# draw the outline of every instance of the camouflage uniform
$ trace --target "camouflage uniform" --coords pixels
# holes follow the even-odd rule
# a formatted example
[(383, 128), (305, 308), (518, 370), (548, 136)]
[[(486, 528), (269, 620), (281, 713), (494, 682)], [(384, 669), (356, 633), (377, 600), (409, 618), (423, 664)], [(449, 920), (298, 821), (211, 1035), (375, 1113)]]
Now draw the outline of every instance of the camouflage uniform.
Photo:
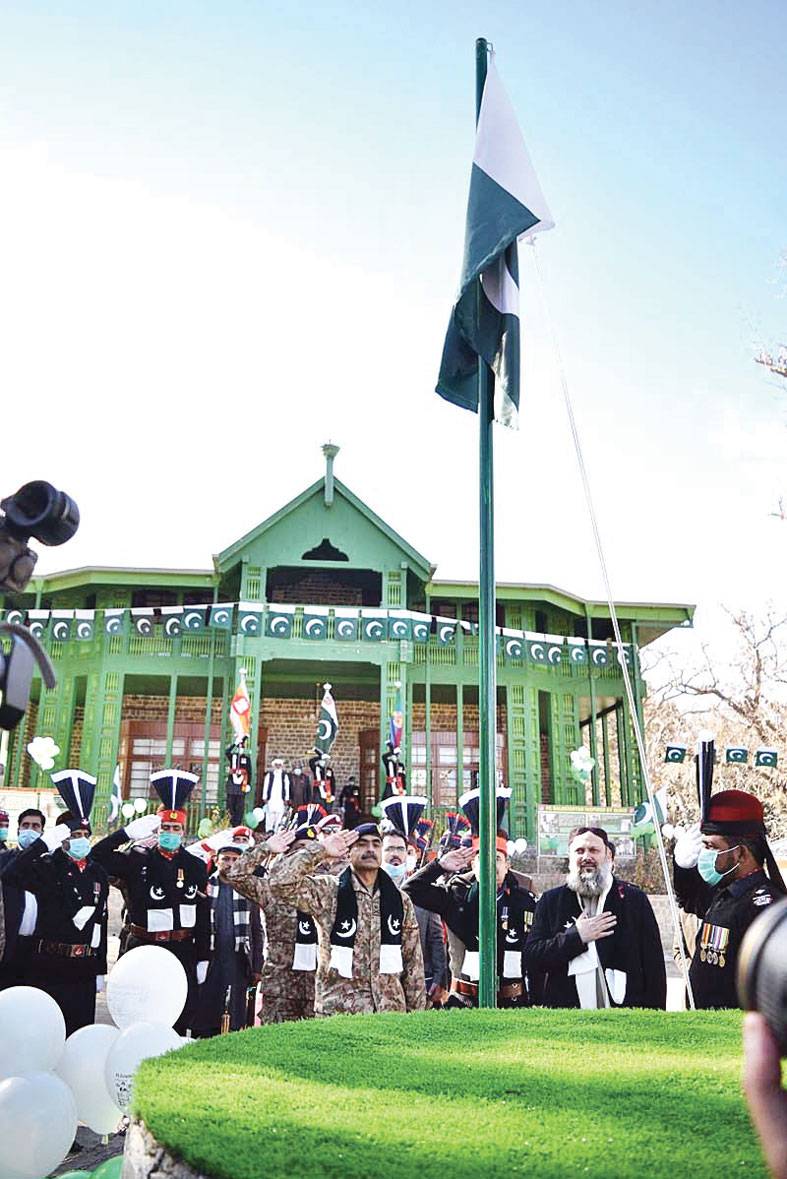
[(254, 875), (255, 871), (268, 860), (271, 854), (267, 842), (261, 842), (247, 852), (223, 875), (223, 879), (239, 893), (258, 904), (262, 912), (265, 935), (264, 963), (261, 975), (262, 999), (261, 1023), (273, 1023), (309, 1018), (314, 1015), (314, 971), (292, 970), (297, 928), (297, 914), (295, 909), (272, 894), (267, 876)]
[(353, 956), (353, 978), (345, 978), (329, 966), (331, 952), (330, 937), (336, 914), (339, 882), (336, 876), (319, 872), (319, 867), (327, 858), (323, 847), (317, 843), (294, 856), (281, 859), (273, 866), (269, 879), (272, 894), (311, 914), (318, 928), (319, 947), (315, 991), (314, 1014), (320, 1017), (344, 1013), (400, 1012), (424, 1009), (426, 1005), (423, 963), (418, 924), (410, 897), (403, 895), (402, 955), (403, 969), (400, 975), (380, 973), (380, 889), (370, 892), (353, 872), (352, 881), (358, 907), (357, 930)]

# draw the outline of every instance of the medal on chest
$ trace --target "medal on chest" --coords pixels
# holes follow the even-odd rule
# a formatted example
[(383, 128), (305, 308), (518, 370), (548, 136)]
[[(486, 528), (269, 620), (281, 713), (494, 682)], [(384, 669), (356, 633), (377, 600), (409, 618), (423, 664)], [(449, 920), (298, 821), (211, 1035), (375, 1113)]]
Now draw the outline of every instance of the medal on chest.
[(178, 868), (177, 873), (176, 887), (179, 889), (183, 889), (185, 884), (185, 876), (183, 868)]
[(730, 932), (728, 928), (713, 925), (707, 922), (703, 922), (700, 934), (700, 961), (713, 965), (717, 965), (722, 969), (726, 964), (726, 957), (728, 950), (729, 936)]

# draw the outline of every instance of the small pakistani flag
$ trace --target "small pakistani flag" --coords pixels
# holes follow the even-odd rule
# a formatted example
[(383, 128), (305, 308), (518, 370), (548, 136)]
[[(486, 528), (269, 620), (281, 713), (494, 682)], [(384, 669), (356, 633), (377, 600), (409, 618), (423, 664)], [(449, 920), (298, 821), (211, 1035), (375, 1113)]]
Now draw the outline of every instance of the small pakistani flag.
[(161, 608), (162, 616), (164, 620), (164, 632), (166, 636), (171, 638), (176, 637), (181, 634), (183, 627), (183, 606), (166, 606)]
[(336, 609), (334, 621), (334, 638), (339, 641), (357, 641), (359, 636), (359, 618), (356, 610)]
[(406, 611), (390, 611), (388, 618), (388, 638), (395, 641), (400, 641), (404, 640), (409, 641), (413, 639), (413, 626), (411, 617)]
[(316, 607), (310, 607), (308, 611), (304, 611), (302, 630), (302, 638), (314, 641), (327, 639), (328, 629), (328, 608), (322, 610)]
[(687, 746), (676, 744), (668, 744), (666, 747), (664, 762), (667, 763), (684, 763), (687, 752)]
[(144, 637), (151, 637), (154, 632), (154, 610), (150, 608), (132, 608), (131, 613), (136, 633)]
[(427, 614), (417, 613), (411, 614), (412, 626), (412, 637), (414, 642), (419, 643), (428, 643), (431, 632), (432, 616)]
[(436, 621), (436, 638), (440, 646), (448, 646), (454, 644), (456, 636), (457, 624), (455, 620), (438, 617)]
[(13, 609), (8, 611), (5, 617), (5, 622), (13, 624), (24, 625), (25, 617), (25, 610)]
[(590, 656), (590, 663), (596, 667), (605, 667), (609, 665), (610, 659), (610, 651), (605, 641), (599, 640), (589, 640), (588, 644)]
[(232, 603), (215, 603), (210, 606), (208, 626), (212, 629), (227, 630), (231, 630), (232, 626), (233, 608)]
[(535, 663), (546, 663), (547, 659), (547, 644), (543, 637), (527, 638), (525, 646), (526, 654), (528, 661)]
[(725, 762), (728, 764), (746, 764), (748, 760), (748, 749), (740, 746), (728, 746), (725, 750)]
[(294, 607), (271, 606), (267, 614), (266, 627), (266, 633), (268, 637), (290, 639), (292, 635), (294, 616)]
[(387, 617), (385, 612), (363, 612), (361, 619), (361, 638), (365, 641), (379, 642), (386, 638), (387, 630)]
[(93, 639), (94, 631), (95, 611), (91, 609), (87, 610), (76, 609), (75, 613), (76, 633), (77, 640), (82, 641), (89, 641)]
[(203, 632), (206, 628), (206, 612), (208, 607), (204, 605), (198, 605), (196, 606), (184, 607), (182, 622), (182, 631), (192, 634), (198, 634)]
[(762, 768), (776, 768), (778, 763), (778, 753), (776, 749), (768, 748), (761, 748), (756, 751), (754, 763), (755, 767)]
[(589, 660), (588, 649), (585, 640), (581, 638), (576, 638), (570, 637), (566, 639), (568, 662), (574, 665), (587, 665)]
[(105, 634), (110, 635), (120, 634), (123, 629), (123, 624), (124, 616), (126, 612), (124, 608), (109, 608), (104, 610), (104, 630)]
[(40, 640), (47, 632), (50, 622), (50, 610), (32, 609), (28, 611), (28, 628), (33, 636)]
[(262, 621), (263, 607), (261, 603), (247, 602), (240, 602), (238, 608), (238, 634), (250, 637), (259, 637), (262, 633)]
[(323, 754), (328, 754), (335, 740), (338, 730), (338, 719), (335, 701), (331, 693), (331, 683), (324, 683), (324, 694), (321, 702), (315, 741), (315, 748)]
[(73, 611), (59, 611), (52, 611), (51, 636), (55, 641), (67, 641), (71, 638), (73, 623)]
[(521, 632), (517, 632), (512, 630), (504, 629), (500, 637), (499, 642), (502, 647), (503, 655), (506, 661), (511, 660), (518, 661), (523, 660), (525, 655), (524, 636)]
[(122, 798), (120, 767), (119, 762), (115, 768), (109, 802), (108, 823), (113, 824), (119, 818)]

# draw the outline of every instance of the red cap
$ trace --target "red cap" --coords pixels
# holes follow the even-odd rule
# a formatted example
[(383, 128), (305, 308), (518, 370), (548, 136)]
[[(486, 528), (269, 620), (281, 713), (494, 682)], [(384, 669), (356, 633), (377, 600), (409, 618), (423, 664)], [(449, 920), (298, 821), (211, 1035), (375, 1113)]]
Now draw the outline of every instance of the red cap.
[[(508, 857), (508, 841), (506, 837), (498, 835), (496, 838), (495, 845), (496, 852), (501, 852)], [(480, 847), (480, 837), (476, 836), (472, 838), (472, 849), (477, 852)]]
[(765, 830), (763, 805), (755, 796), (745, 791), (732, 789), (713, 794), (710, 798), (705, 819), (702, 824), (702, 832), (706, 834), (763, 834)]
[(187, 812), (184, 810), (174, 810), (163, 807), (158, 807), (157, 814), (162, 822), (179, 823), (185, 827), (187, 820)]

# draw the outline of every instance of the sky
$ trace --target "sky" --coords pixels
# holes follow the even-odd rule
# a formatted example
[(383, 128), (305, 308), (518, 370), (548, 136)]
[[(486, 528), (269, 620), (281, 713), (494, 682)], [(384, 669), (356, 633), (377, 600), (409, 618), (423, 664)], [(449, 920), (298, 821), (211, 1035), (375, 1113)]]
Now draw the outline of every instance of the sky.
[(340, 444), (336, 475), (436, 565), (438, 577), (477, 577), (477, 420), (433, 394), (448, 315), (459, 276), (473, 135), (475, 37), (489, 37), (557, 227), (529, 247), (521, 248), (523, 378), (520, 431), (495, 430), (497, 573), (501, 580), (551, 583), (595, 599), (603, 589), (558, 379), (557, 340), (578, 424), (616, 598), (698, 604), (698, 634), (711, 635), (724, 605), (754, 609), (784, 593), (787, 525), (772, 515), (786, 490), (787, 387), (752, 361), (762, 346), (786, 341), (787, 82), (782, 61), (787, 12), (780, 0), (751, 0), (745, 15), (730, 0), (606, 0), (602, 3), (380, 3), (149, 2), (3, 3), (0, 7), (0, 381), (5, 409), (3, 495), (32, 478), (45, 478), (74, 495), (83, 516), (69, 547), (41, 553), (39, 572), (89, 565), (198, 567), (321, 475), (323, 442)]

